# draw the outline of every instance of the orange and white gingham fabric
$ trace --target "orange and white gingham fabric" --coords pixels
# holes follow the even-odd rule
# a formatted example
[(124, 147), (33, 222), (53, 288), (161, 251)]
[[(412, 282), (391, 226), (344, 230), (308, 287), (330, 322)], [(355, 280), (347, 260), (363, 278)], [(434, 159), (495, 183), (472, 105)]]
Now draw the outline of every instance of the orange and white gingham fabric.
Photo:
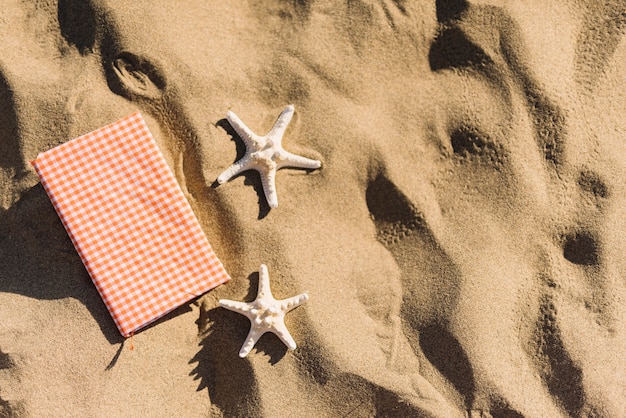
[(158, 148), (140, 114), (135, 113), (128, 117), (40, 154), (33, 163), (41, 181), (92, 279), (122, 335), (126, 337), (191, 299), (230, 279), (208, 242), (184, 195)]

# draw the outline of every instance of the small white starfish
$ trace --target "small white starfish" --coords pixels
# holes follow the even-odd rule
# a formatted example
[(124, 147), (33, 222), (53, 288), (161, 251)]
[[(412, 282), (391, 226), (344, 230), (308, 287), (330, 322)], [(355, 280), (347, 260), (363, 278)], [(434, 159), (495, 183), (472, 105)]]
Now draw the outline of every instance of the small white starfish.
[(297, 345), (284, 324), (284, 315), (308, 300), (308, 295), (305, 293), (283, 300), (275, 300), (271, 292), (270, 287), (268, 270), (266, 265), (261, 264), (259, 271), (259, 282), (257, 298), (252, 302), (247, 303), (228, 300), (223, 299), (219, 301), (220, 306), (248, 317), (251, 323), (251, 327), (247, 337), (239, 353), (240, 358), (246, 357), (261, 336), (267, 332), (271, 332), (275, 334), (293, 351)]
[(227, 119), (246, 145), (246, 154), (218, 176), (217, 183), (222, 184), (241, 172), (253, 169), (260, 173), (263, 189), (268, 203), (271, 208), (277, 208), (278, 202), (275, 182), (276, 170), (286, 167), (312, 169), (321, 168), (321, 162), (293, 154), (284, 150), (282, 146), (282, 139), (287, 127), (291, 120), (295, 110), (293, 105), (288, 105), (281, 113), (271, 130), (265, 136), (258, 136), (247, 127), (232, 110), (227, 113)]

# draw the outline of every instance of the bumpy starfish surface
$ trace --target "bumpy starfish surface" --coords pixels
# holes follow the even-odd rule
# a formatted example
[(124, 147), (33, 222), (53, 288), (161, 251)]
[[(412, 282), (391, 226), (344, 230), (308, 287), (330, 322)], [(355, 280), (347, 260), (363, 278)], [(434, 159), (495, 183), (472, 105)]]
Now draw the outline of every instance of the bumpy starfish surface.
[(241, 172), (253, 169), (260, 173), (263, 189), (268, 203), (271, 208), (277, 208), (278, 202), (275, 182), (276, 170), (286, 167), (312, 169), (321, 168), (321, 162), (293, 154), (284, 150), (282, 146), (282, 139), (294, 113), (294, 105), (288, 105), (281, 113), (271, 130), (265, 136), (259, 136), (254, 133), (230, 110), (227, 114), (227, 119), (245, 144), (246, 152), (244, 156), (219, 175), (217, 182), (222, 184)]
[(271, 332), (275, 334), (293, 351), (297, 345), (284, 324), (284, 315), (308, 300), (308, 295), (305, 293), (283, 300), (276, 300), (271, 293), (267, 265), (261, 264), (259, 271), (259, 282), (257, 298), (252, 302), (247, 303), (221, 299), (219, 302), (220, 306), (248, 317), (251, 323), (251, 328), (247, 337), (239, 353), (240, 358), (246, 357), (261, 336), (267, 332)]

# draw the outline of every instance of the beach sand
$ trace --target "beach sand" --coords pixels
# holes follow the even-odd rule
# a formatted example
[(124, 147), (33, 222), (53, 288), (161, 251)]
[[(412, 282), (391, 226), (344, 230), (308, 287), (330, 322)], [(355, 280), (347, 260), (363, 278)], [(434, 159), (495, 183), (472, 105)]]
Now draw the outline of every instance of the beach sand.
[[(0, 18), (0, 417), (70, 416), (415, 417), (621, 417), (626, 415), (626, 107), (626, 8), (620, 0), (497, 1), (313, 0), (136, 1), (112, 0), (4, 0)], [(233, 279), (163, 318), (125, 342), (119, 334), (29, 163), (41, 152), (135, 112), (141, 111), (215, 250)], [(265, 135), (288, 103), (296, 109), (283, 141), (286, 150), (323, 162), (320, 170), (281, 169), (276, 176), (279, 207), (269, 209), (258, 173), (251, 170), (219, 186), (215, 178), (244, 154), (245, 146), (224, 117), (232, 110), (256, 133)], [(237, 355), (251, 325), (246, 317), (219, 307), (219, 298), (250, 301), (256, 297), (259, 264), (267, 264), (274, 296), (280, 299), (308, 291), (309, 301), (286, 315), (286, 324), (299, 347), (290, 352), (274, 334), (265, 334), (245, 360)]]

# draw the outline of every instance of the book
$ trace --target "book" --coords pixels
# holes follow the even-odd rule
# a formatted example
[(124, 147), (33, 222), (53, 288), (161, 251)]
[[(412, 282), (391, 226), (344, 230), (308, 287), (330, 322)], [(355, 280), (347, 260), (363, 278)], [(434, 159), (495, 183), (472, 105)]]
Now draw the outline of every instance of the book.
[(214, 252), (172, 172), (166, 162), (140, 113), (136, 112), (130, 116), (42, 153), (32, 163), (44, 187), (71, 240), (122, 336), (127, 337), (185, 303), (230, 279), (222, 264)]

